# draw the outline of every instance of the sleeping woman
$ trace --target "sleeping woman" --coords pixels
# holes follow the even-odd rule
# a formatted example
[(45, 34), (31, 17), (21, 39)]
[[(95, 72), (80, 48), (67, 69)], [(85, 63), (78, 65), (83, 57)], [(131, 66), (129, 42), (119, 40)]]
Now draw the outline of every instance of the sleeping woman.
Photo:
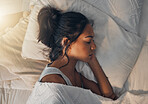
[[(39, 82), (44, 83), (57, 83), (64, 84), (70, 86), (75, 86), (80, 87), (85, 89), (89, 89), (94, 93), (114, 100), (117, 99), (117, 98), (108, 79), (102, 69), (94, 53), (95, 53), (96, 46), (93, 39), (94, 38), (94, 34), (93, 29), (91, 24), (92, 24), (84, 15), (78, 12), (63, 12), (52, 7), (48, 6), (46, 6), (40, 10), (38, 15), (39, 31), (38, 41), (40, 41), (51, 49), (49, 56), (51, 63), (48, 64), (43, 71), (39, 79)], [(78, 60), (88, 63), (89, 66), (94, 74), (95, 77), (97, 81), (97, 83), (87, 79), (87, 78), (80, 73), (76, 70), (75, 66)]]

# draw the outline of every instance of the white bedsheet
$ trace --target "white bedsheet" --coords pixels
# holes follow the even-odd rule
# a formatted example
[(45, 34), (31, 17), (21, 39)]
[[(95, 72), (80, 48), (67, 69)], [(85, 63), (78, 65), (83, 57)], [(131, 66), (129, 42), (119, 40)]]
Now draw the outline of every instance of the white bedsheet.
[(48, 83), (42, 83), (38, 82), (35, 84), (35, 88), (34, 88), (32, 93), (27, 102), (27, 104), (146, 104), (148, 101), (148, 94), (135, 95), (129, 92), (125, 92), (120, 98), (114, 101), (108, 98), (105, 98), (100, 96), (93, 93), (89, 90), (84, 89), (76, 87), (63, 85), (62, 84)]
[(28, 98), (31, 93), (31, 89), (28, 88), (25, 83), (19, 76), (9, 72), (7, 68), (3, 66), (0, 65), (0, 104), (26, 104), (26, 102)]

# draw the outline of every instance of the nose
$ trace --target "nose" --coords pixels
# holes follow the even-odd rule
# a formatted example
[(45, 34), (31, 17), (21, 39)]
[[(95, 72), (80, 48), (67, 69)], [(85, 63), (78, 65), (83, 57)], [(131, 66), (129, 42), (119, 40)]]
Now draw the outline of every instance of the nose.
[(91, 46), (91, 50), (95, 50), (96, 48), (96, 46), (94, 42), (93, 42)]

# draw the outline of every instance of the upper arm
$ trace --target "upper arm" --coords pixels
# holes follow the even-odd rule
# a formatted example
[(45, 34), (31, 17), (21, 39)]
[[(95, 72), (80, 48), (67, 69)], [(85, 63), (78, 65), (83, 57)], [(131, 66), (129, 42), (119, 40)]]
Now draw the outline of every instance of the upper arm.
[(94, 93), (99, 94), (97, 95), (101, 95), (101, 93), (97, 83), (95, 83), (95, 82), (88, 79), (83, 76), (82, 77), (84, 88), (89, 89)]
[(57, 83), (66, 84), (65, 80), (59, 75), (57, 74), (52, 74), (44, 76), (41, 80), (41, 82), (50, 82)]

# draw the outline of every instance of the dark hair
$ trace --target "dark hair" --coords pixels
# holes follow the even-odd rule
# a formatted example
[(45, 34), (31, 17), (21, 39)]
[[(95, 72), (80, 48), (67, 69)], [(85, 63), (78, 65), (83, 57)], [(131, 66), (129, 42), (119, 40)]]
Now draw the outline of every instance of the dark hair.
[[(80, 35), (83, 31), (85, 27), (89, 22), (89, 21), (83, 14), (76, 12), (68, 12), (62, 13), (62, 11), (61, 11), (49, 6), (45, 6), (47, 7), (44, 7), (40, 10), (38, 15), (39, 31), (38, 41), (40, 41), (47, 46), (51, 48), (50, 55), (49, 53), (49, 57), (52, 63), (53, 62), (59, 57), (59, 56), (63, 54), (63, 47), (61, 44), (61, 42), (64, 37), (68, 38), (69, 41), (70, 39), (70, 43), (66, 46), (65, 53), (64, 53), (67, 57), (69, 63), (69, 57), (68, 57), (66, 52), (71, 43), (75, 41)], [(67, 62), (66, 66), (68, 64)]]

